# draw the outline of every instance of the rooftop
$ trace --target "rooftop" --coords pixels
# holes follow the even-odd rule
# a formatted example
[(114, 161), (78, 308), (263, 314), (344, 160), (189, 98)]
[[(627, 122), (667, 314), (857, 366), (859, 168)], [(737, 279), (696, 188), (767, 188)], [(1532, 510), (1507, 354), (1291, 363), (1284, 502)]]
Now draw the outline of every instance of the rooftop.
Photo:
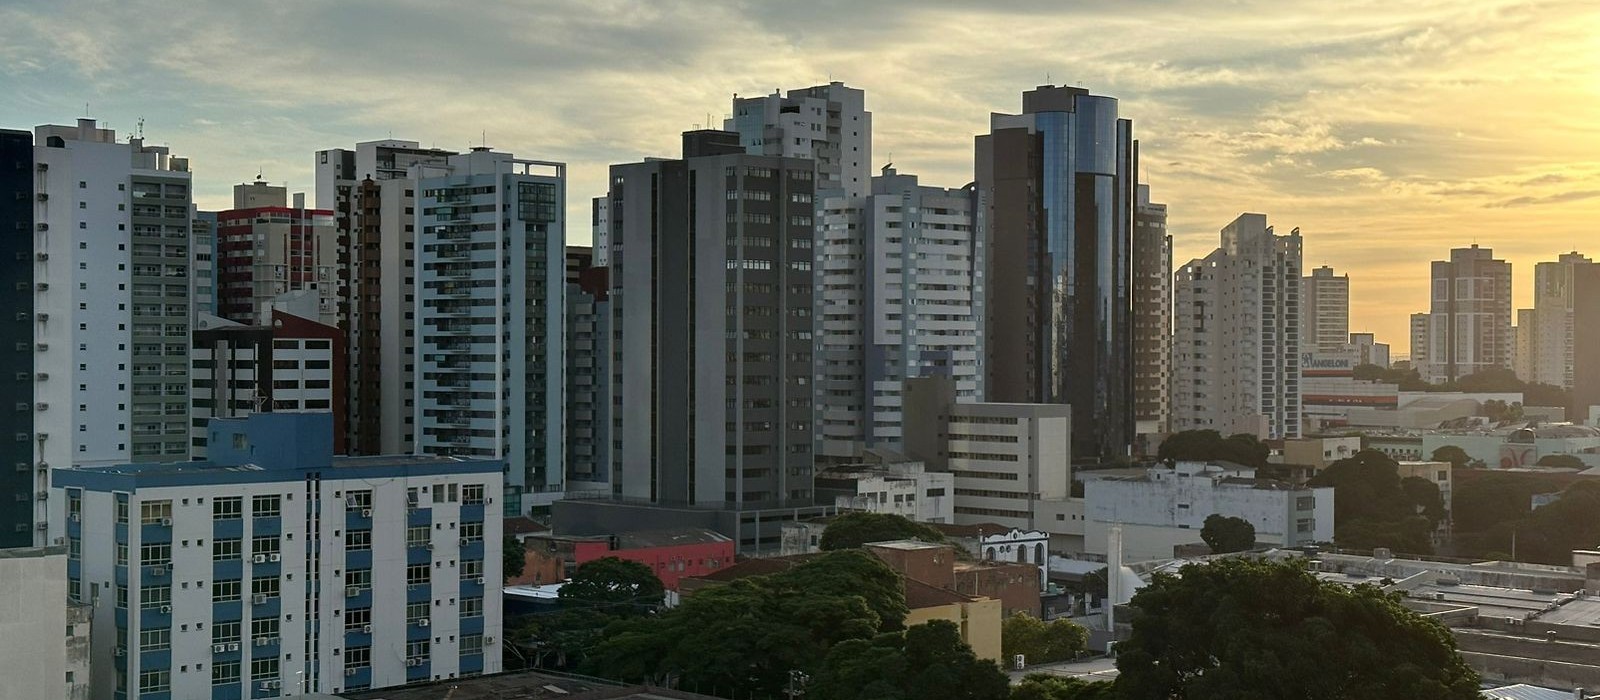
[(937, 549), (947, 549), (951, 545), (925, 542), (918, 540), (898, 540), (864, 543), (866, 547), (907, 551), (913, 551)]
[(618, 538), (620, 549), (627, 549), (676, 546), (692, 544), (701, 544), (731, 542), (730, 538), (714, 531), (697, 528), (647, 530), (619, 533)]

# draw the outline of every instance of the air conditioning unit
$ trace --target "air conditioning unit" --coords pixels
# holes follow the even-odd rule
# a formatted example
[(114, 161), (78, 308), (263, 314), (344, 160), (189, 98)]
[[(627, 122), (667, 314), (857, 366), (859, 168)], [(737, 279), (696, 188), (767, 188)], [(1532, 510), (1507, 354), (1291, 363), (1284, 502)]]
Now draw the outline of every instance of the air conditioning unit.
[(119, 646), (114, 649), (114, 656), (118, 657), (122, 657), (126, 656), (127, 652), (127, 647)]
[(344, 676), (348, 677), (356, 675), (358, 669), (353, 667), (349, 667), (344, 670)]
[(40, 252), (35, 255), (38, 262), (44, 262), (49, 260), (49, 254), (46, 252)]
[(48, 409), (49, 404), (46, 402), (39, 402), (35, 404), (35, 411), (44, 411)]
[(431, 542), (422, 545), (422, 547), (426, 550), (430, 551), (434, 548)]
[(362, 632), (366, 634), (372, 634), (372, 624), (367, 624), (362, 627)]
[(160, 524), (165, 527), (172, 527), (172, 519), (169, 517), (165, 517), (160, 519)]
[(172, 610), (172, 605), (164, 605), (159, 608), (161, 613), (166, 614), (171, 614)]
[(361, 517), (368, 518), (372, 517), (372, 509), (361, 509)]
[(255, 646), (268, 646), (271, 642), (270, 638), (258, 637), (253, 640)]
[(40, 202), (48, 201), (49, 197), (49, 193), (41, 192), (37, 193), (36, 200)]
[(48, 291), (49, 287), (48, 283), (40, 282), (36, 284), (36, 290), (40, 292)]
[(273, 553), (269, 555), (269, 560), (272, 562), (281, 562), (281, 553)]
[(36, 466), (39, 470), (43, 471), (49, 469), (49, 465), (47, 461), (39, 461)]
[(355, 597), (359, 595), (361, 591), (361, 587), (351, 586), (347, 586), (345, 590), (346, 597)]
[(227, 651), (227, 644), (212, 644), (213, 653), (223, 653)]
[(49, 374), (45, 372), (39, 372), (36, 376), (37, 379), (41, 381), (48, 380), (49, 378)]
[(41, 222), (36, 225), (36, 230), (40, 232), (45, 232), (49, 230), (49, 224), (47, 223)]
[(261, 689), (266, 690), (278, 689), (281, 688), (281, 681), (277, 680), (261, 681)]
[(48, 531), (48, 524), (44, 522), (39, 522), (35, 524), (35, 529), (38, 531)]
[(232, 652), (236, 652), (240, 650), (240, 642), (232, 642), (227, 645), (228, 651)]
[(69, 520), (73, 522), (81, 522), (81, 514), (77, 513), (69, 514)]
[(36, 170), (40, 172), (44, 172), (48, 170), (50, 164), (41, 162), (36, 164)]
[(42, 342), (38, 342), (36, 346), (37, 351), (42, 352), (48, 351), (49, 346), (48, 343)]
[(483, 577), (477, 577), (476, 580), (476, 584), (479, 585), (484, 585), (485, 583), (485, 578)]
[(150, 575), (159, 577), (162, 576), (166, 576), (168, 572), (166, 566), (151, 566), (149, 570)]
[(466, 546), (471, 542), (466, 538), (459, 538), (459, 546)]
[(254, 605), (261, 605), (266, 603), (268, 599), (267, 595), (263, 593), (254, 594), (252, 600)]
[(488, 644), (492, 644), (495, 640), (492, 635), (486, 635), (484, 638), (484, 642)]
[(422, 618), (417, 620), (417, 626), (425, 628), (431, 625), (430, 619), (426, 618)]
[(258, 564), (264, 563), (268, 560), (265, 554), (257, 554), (252, 557), (252, 562)]
[(48, 312), (38, 312), (36, 315), (36, 319), (41, 322), (48, 321), (49, 317)]
[(43, 502), (48, 500), (49, 496), (49, 492), (42, 490), (36, 493), (36, 500)]
[(413, 667), (422, 666), (423, 660), (419, 658), (414, 658), (412, 659), (407, 659), (406, 664), (409, 667)]

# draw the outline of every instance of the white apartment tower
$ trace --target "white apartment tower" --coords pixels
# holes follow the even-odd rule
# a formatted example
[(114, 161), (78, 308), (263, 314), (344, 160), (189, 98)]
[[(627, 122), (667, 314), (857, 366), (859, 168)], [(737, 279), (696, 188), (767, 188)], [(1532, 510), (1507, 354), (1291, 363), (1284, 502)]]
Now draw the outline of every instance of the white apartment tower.
[[(1593, 264), (1592, 260), (1574, 251), (1560, 255), (1557, 261), (1535, 264), (1534, 307), (1530, 315), (1519, 315), (1519, 332), (1527, 333), (1527, 374), (1519, 376), (1526, 381), (1541, 383), (1570, 389), (1573, 384), (1574, 357), (1573, 352), (1573, 313), (1575, 300), (1573, 274), (1578, 267)], [(1525, 332), (1521, 326), (1528, 326)]]
[(428, 174), (421, 165), (412, 171), (416, 181), (416, 369), (415, 411), (416, 453), (502, 459), (507, 463), (506, 512), (548, 508), (564, 491), (564, 332), (566, 280), (565, 233), (565, 164), (525, 160), (483, 147), (449, 158), (442, 173)]
[(1300, 374), (1301, 238), (1298, 228), (1281, 237), (1268, 225), (1264, 214), (1244, 213), (1222, 230), (1222, 246), (1206, 257), (1185, 263), (1175, 275), (1175, 334), (1173, 366), (1173, 431), (1211, 429), (1225, 434), (1251, 433), (1265, 440), (1300, 436)]
[(1302, 278), (1301, 291), (1302, 312), (1300, 328), (1300, 336), (1304, 350), (1327, 353), (1340, 352), (1351, 342), (1349, 329), (1350, 289), (1348, 275), (1335, 275), (1332, 267), (1321, 266)]
[(916, 177), (885, 167), (881, 176), (872, 178), (872, 195), (854, 198), (836, 189), (822, 199), (822, 224), (816, 253), (820, 320), (816, 325), (816, 438), (818, 459), (844, 461), (858, 459), (866, 448), (902, 449), (902, 385), (907, 378), (943, 374), (954, 379), (958, 398), (967, 402), (981, 401), (982, 357), (981, 339), (983, 246), (973, 230), (971, 190), (920, 186)]
[(816, 171), (816, 191), (820, 194), (832, 189), (842, 189), (851, 197), (867, 197), (871, 192), (870, 164), (871, 158), (871, 113), (865, 110), (864, 91), (833, 80), (830, 84), (789, 91), (785, 96), (775, 90), (771, 95), (751, 98), (733, 97), (733, 117), (724, 121), (724, 130), (738, 133), (740, 143), (751, 154), (814, 160)]
[(417, 184), (412, 168), (442, 167), (453, 151), (421, 147), (418, 142), (390, 139), (358, 143), (354, 149), (319, 150), (316, 155), (316, 207), (334, 212), (336, 254), (343, 281), (337, 312), (340, 328), (346, 332), (349, 367), (349, 420), (345, 423), (350, 454), (407, 454), (414, 449), (415, 338), (412, 320), (415, 304), (415, 215)]
[[(44, 125), (34, 131), (34, 304), (35, 460), (46, 468), (183, 459), (188, 455), (188, 370), (190, 315), (191, 198), (188, 160), (171, 156), (166, 147), (146, 146), (140, 138), (119, 142), (112, 130), (98, 128), (93, 119), (80, 119), (76, 126)], [(46, 498), (33, 499), (38, 526), (46, 522)], [(59, 535), (60, 522), (50, 522), (47, 541)]]

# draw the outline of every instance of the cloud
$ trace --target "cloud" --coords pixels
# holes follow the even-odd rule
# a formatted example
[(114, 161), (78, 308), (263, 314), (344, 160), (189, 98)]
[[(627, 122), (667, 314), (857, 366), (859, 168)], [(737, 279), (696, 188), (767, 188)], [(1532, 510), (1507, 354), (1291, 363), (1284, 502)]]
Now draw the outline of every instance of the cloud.
[(1600, 190), (1582, 190), (1580, 191), (1572, 191), (1540, 196), (1523, 196), (1486, 205), (1491, 208), (1508, 208), (1541, 205), (1576, 201), (1600, 197)]

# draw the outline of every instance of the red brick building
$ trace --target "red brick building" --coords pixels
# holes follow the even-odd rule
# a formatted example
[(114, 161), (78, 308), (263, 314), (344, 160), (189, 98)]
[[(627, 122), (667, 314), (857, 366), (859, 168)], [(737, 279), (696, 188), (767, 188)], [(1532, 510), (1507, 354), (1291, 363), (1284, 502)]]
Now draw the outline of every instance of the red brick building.
[(512, 584), (546, 584), (568, 579), (578, 565), (606, 557), (614, 557), (643, 564), (650, 568), (668, 590), (676, 591), (681, 578), (707, 575), (733, 564), (735, 547), (732, 540), (718, 533), (699, 529), (679, 529), (632, 532), (611, 536), (563, 536), (548, 534), (531, 534), (525, 540), (525, 566), (523, 575), (508, 582)]

